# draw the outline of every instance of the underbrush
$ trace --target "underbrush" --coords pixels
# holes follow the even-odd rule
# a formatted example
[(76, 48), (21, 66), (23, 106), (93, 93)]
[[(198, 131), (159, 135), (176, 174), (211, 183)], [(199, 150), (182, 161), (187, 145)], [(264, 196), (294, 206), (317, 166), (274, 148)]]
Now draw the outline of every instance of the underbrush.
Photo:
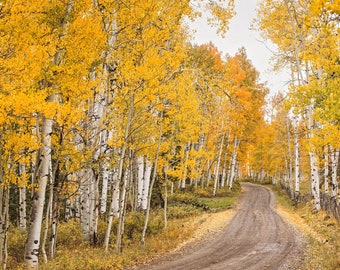
[[(179, 192), (168, 197), (168, 202), (167, 215), (168, 221), (166, 230), (164, 227), (164, 210), (160, 208), (151, 209), (146, 241), (144, 247), (141, 243), (141, 235), (144, 224), (144, 212), (130, 212), (126, 215), (123, 239), (123, 253), (117, 253), (114, 247), (117, 224), (117, 220), (114, 220), (111, 234), (109, 250), (107, 254), (104, 251), (103, 244), (107, 223), (103, 220), (99, 221), (98, 226), (98, 237), (97, 246), (93, 247), (83, 242), (79, 222), (75, 219), (65, 222), (59, 223), (58, 227), (56, 256), (45, 265), (41, 256), (39, 269), (52, 270), (65, 269), (100, 270), (121, 269), (126, 266), (144, 262), (155, 256), (175, 248), (180, 243), (191, 237), (199, 225), (195, 220), (205, 211), (210, 211), (214, 212), (230, 208), (236, 201), (239, 195), (239, 189), (234, 191), (224, 190), (218, 190), (216, 197), (205, 197), (200, 196), (199, 193)], [(20, 234), (17, 229), (12, 229), (9, 233), (9, 269), (26, 269), (23, 261), (26, 236)]]
[(270, 185), (269, 187), (273, 190), (276, 196), (278, 204), (278, 210), (283, 213), (286, 217), (299, 227), (299, 229), (305, 233), (309, 239), (310, 245), (308, 251), (308, 255), (306, 259), (306, 264), (304, 269), (309, 270), (321, 269), (324, 270), (333, 270), (340, 269), (340, 224), (336, 219), (324, 211), (320, 211), (317, 213), (313, 213), (313, 207), (312, 203), (300, 204), (296, 208), (291, 200), (290, 200), (285, 191), (278, 186)]

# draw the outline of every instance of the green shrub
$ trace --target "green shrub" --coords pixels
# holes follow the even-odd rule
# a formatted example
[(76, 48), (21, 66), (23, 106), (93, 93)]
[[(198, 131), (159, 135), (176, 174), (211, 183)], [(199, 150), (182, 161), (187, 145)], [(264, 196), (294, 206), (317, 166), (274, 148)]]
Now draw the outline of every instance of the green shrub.
[(194, 204), (198, 203), (198, 196), (194, 194), (185, 192), (177, 192), (179, 193), (175, 193), (169, 196), (168, 199), (169, 204)]
[(171, 205), (169, 206), (167, 211), (168, 215), (168, 218), (170, 219), (177, 218), (175, 219), (184, 218), (191, 216), (199, 214), (202, 210), (192, 205), (188, 204), (188, 205), (175, 206)]

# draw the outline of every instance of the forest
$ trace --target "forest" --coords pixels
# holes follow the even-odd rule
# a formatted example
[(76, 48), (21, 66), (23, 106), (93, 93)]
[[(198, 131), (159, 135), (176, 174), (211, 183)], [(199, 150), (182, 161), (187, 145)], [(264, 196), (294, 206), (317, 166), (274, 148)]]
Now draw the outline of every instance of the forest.
[[(67, 269), (62, 265), (73, 265), (67, 258), (72, 251), (88, 265), (78, 269), (120, 269), (124, 264), (122, 257), (108, 260), (99, 259), (99, 254), (123, 254), (129, 246), (137, 246), (142, 251), (157, 231), (179, 237), (186, 232), (172, 228), (170, 223), (181, 217), (194, 215), (209, 207), (197, 197), (238, 197), (241, 181), (273, 184), (286, 191), (294, 204), (311, 203), (310, 212), (326, 211), (336, 218), (340, 218), (339, 164), (340, 146), (340, 3), (335, 0), (260, 0), (253, 27), (259, 30), (265, 40), (269, 40), (277, 46), (278, 53), (273, 57), (274, 69), (289, 69), (291, 76), (288, 91), (272, 94), (242, 47), (235, 55), (223, 55), (213, 43), (197, 45), (192, 40), (188, 22), (205, 14), (208, 24), (222, 36), (226, 35), (230, 19), (235, 15), (234, 0), (114, 0), (0, 0), (0, 260), (2, 269)], [(82, 255), (98, 254), (97, 262), (86, 261)]]

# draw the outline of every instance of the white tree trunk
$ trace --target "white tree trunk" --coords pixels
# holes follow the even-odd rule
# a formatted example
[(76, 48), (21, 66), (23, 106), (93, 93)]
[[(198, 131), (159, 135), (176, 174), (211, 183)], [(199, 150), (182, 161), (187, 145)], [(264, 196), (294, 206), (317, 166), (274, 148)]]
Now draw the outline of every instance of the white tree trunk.
[(314, 206), (316, 211), (319, 211), (321, 208), (320, 200), (319, 177), (318, 163), (318, 159), (315, 153), (311, 152), (309, 153), (310, 159), (311, 172), (312, 182), (312, 194), (314, 198)]
[(295, 159), (295, 198), (297, 199), (300, 193), (300, 180), (301, 182), (300, 176), (300, 172), (299, 153), (299, 147), (298, 128), (298, 122), (297, 118), (295, 118), (294, 131), (294, 141)]
[[(287, 135), (288, 153), (289, 160), (288, 169), (288, 183), (290, 192), (292, 193), (293, 187), (292, 183), (293, 167), (292, 157), (291, 144), (291, 136), (289, 124), (289, 120), (288, 116), (286, 120), (287, 124)], [(297, 136), (298, 134), (294, 132), (294, 135)]]
[[(215, 173), (214, 171), (215, 176), (213, 190), (213, 196), (217, 195), (216, 194), (218, 182), (220, 178), (219, 176), (221, 159), (222, 155), (223, 148), (224, 142), (224, 134), (222, 134), (221, 142), (220, 143), (220, 147), (217, 159), (217, 163), (215, 169)], [(221, 131), (222, 131), (223, 126), (223, 122), (222, 124)]]
[(207, 165), (207, 180), (206, 187), (209, 187), (210, 183), (211, 174), (211, 170), (210, 170), (212, 165), (212, 161), (210, 160), (208, 160)]
[[(339, 202), (340, 199), (339, 192), (337, 177), (337, 172), (339, 160), (340, 149), (334, 149), (330, 148), (331, 156), (331, 160), (332, 176), (331, 174), (332, 182), (332, 195), (331, 193), (332, 198), (333, 198)], [(339, 196), (338, 198), (336, 197)]]
[(325, 157), (324, 172), (324, 189), (325, 195), (329, 195), (329, 186), (328, 182), (329, 172), (329, 160), (328, 162), (329, 158), (328, 154), (327, 150), (328, 151), (327, 147), (325, 147), (325, 152), (324, 159)]
[[(319, 176), (318, 159), (317, 154), (312, 151), (309, 152), (310, 161), (310, 165), (312, 182), (312, 194), (314, 198), (314, 207), (317, 212), (321, 209), (320, 198), (320, 190), (319, 185), (320, 181)], [(308, 137), (310, 140), (313, 136), (312, 132), (314, 128), (313, 115), (313, 104), (308, 106), (307, 110), (308, 118)]]
[(110, 174), (110, 170), (107, 167), (107, 165), (103, 165), (102, 168), (102, 188), (100, 204), (100, 213), (102, 214), (106, 213), (107, 203), (108, 187)]
[[(127, 121), (124, 134), (124, 143), (122, 146), (120, 154), (119, 165), (117, 179), (114, 192), (118, 193), (119, 192), (119, 188), (123, 173), (123, 169), (126, 152), (126, 144), (129, 136), (130, 130), (132, 123), (133, 114), (134, 102), (134, 97), (132, 94), (130, 97), (130, 101)], [(110, 214), (108, 219), (108, 223), (104, 240), (104, 244), (105, 252), (108, 252), (108, 248), (110, 236), (114, 214), (114, 208), (116, 204), (117, 196), (116, 198), (113, 193), (110, 205)], [(118, 213), (121, 209), (117, 211)]]
[[(22, 234), (26, 233), (27, 226), (26, 207), (26, 185), (24, 184), (20, 187), (19, 188), (19, 225), (20, 233)], [(25, 165), (21, 163), (19, 165), (19, 172), (21, 176), (25, 173)]]
[(90, 188), (90, 180), (88, 174), (85, 169), (77, 173), (77, 178), (80, 179), (79, 195), (80, 199), (80, 222), (83, 239), (84, 242), (89, 241), (90, 236), (90, 202), (89, 198)]
[(147, 204), (149, 191), (151, 176), (152, 166), (148, 164), (148, 162), (146, 159), (145, 164), (145, 171), (143, 184), (142, 195), (141, 208), (142, 210), (146, 210), (147, 208)]
[(235, 177), (236, 169), (236, 164), (237, 158), (238, 146), (240, 142), (240, 140), (235, 137), (234, 140), (234, 150), (231, 159), (231, 168), (229, 184), (229, 189), (232, 189), (233, 183)]
[(5, 189), (5, 190), (1, 188), (1, 192), (3, 197), (0, 199), (2, 199), (1, 212), (0, 219), (1, 217), (0, 224), (0, 236), (1, 246), (0, 250), (1, 256), (0, 258), (2, 266), (2, 269), (6, 270), (7, 266), (8, 258), (8, 240), (9, 220), (9, 192), (9, 188)]
[(227, 155), (225, 152), (224, 158), (225, 156), (224, 161), (222, 167), (221, 185), (221, 188), (224, 188), (225, 187), (226, 175), (227, 177), (226, 169), (226, 165)]
[(144, 157), (137, 157), (137, 207), (140, 209), (142, 209), (143, 187), (144, 187), (144, 176), (145, 172), (144, 167)]
[(187, 171), (187, 166), (189, 155), (191, 145), (190, 141), (187, 146), (185, 144), (184, 147), (185, 156), (184, 159), (184, 163), (183, 174), (181, 184), (181, 189), (185, 189), (186, 185)]
[(152, 176), (151, 183), (148, 194), (147, 199), (147, 205), (145, 219), (144, 225), (142, 233), (141, 241), (144, 246), (145, 242), (145, 237), (148, 224), (150, 211), (151, 205), (151, 200), (153, 187), (156, 179), (157, 171), (158, 160), (159, 156), (161, 143), (162, 139), (162, 127), (163, 113), (162, 113), (160, 121), (161, 122), (159, 130), (158, 141), (156, 154), (155, 159), (153, 172)]
[[(25, 249), (25, 258), (27, 269), (38, 269), (38, 258), (40, 247), (40, 237), (45, 197), (46, 186), (48, 181), (49, 175), (49, 169), (51, 157), (51, 141), (52, 127), (53, 121), (44, 117), (42, 127), (42, 141), (43, 145), (41, 153), (40, 162), (41, 164), (39, 173), (38, 186), (33, 196), (31, 212), (30, 228), (29, 229), (28, 237)], [(57, 98), (54, 96), (50, 97), (50, 101)]]
[(118, 172), (115, 172), (113, 176), (113, 190), (112, 194), (111, 203), (110, 216), (112, 215), (117, 218), (119, 217), (120, 207), (119, 209), (120, 193), (120, 181), (118, 178)]
[(165, 166), (163, 169), (164, 179), (165, 177), (164, 190), (164, 214), (163, 212), (164, 216), (164, 225), (163, 229), (165, 230), (167, 227), (167, 212), (168, 196), (168, 184), (167, 186), (168, 181), (168, 177), (166, 172), (167, 168)]
[(118, 220), (118, 224), (115, 247), (118, 252), (122, 252), (122, 239), (124, 231), (125, 214), (126, 202), (126, 198), (127, 190), (129, 185), (131, 174), (130, 176), (131, 172), (128, 168), (125, 172), (123, 180), (123, 185), (120, 200), (120, 214)]

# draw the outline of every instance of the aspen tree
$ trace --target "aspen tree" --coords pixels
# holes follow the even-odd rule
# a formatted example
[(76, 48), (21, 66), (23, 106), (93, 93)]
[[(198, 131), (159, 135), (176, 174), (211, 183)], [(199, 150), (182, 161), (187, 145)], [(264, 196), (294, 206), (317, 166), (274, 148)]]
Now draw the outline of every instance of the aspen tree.
[(325, 195), (329, 196), (329, 180), (328, 182), (329, 174), (329, 158), (327, 146), (323, 147), (325, 148), (324, 153), (325, 151), (324, 157), (325, 161), (324, 166), (324, 191)]
[(160, 112), (161, 115), (159, 121), (159, 131), (157, 147), (156, 154), (153, 165), (152, 180), (151, 178), (150, 188), (148, 189), (147, 202), (146, 212), (143, 230), (142, 233), (141, 241), (143, 245), (145, 244), (145, 240), (146, 232), (149, 220), (149, 217), (151, 205), (151, 197), (154, 184), (156, 180), (157, 172), (158, 161), (160, 153), (160, 149), (161, 145), (163, 132), (162, 127), (163, 116), (163, 112)]
[[(220, 177), (219, 173), (220, 171), (220, 165), (222, 154), (224, 143), (224, 139), (225, 135), (221, 132), (220, 131), (221, 135), (221, 139), (220, 143), (219, 150), (217, 157), (217, 162), (215, 172), (214, 171), (215, 177), (213, 189), (213, 196), (215, 196), (216, 195), (217, 185), (218, 182)], [(223, 130), (223, 122), (222, 120), (221, 130)]]
[(299, 121), (298, 123), (297, 115), (294, 120), (294, 128), (293, 126), (294, 132), (294, 142), (295, 160), (295, 195), (294, 197), (296, 201), (297, 202), (300, 195), (300, 172), (300, 168), (299, 141), (298, 127)]

